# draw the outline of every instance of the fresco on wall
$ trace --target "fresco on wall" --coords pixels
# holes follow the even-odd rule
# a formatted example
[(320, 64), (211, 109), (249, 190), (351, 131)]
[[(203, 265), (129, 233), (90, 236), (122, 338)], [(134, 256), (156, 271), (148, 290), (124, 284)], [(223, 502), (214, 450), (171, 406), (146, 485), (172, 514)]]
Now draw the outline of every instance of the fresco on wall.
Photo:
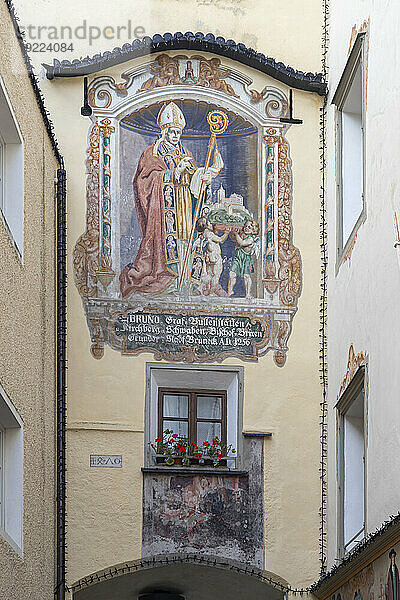
[(249, 474), (236, 476), (228, 474), (214, 475), (201, 474), (197, 475), (185, 475), (166, 473), (144, 473), (143, 529), (142, 557), (186, 552), (225, 557), (263, 569), (264, 530), (263, 525), (263, 498), (262, 441), (253, 439), (249, 445), (251, 454), (251, 468)]
[(389, 552), (385, 552), (375, 560), (350, 579), (338, 589), (336, 593), (330, 596), (330, 600), (394, 600), (399, 597), (400, 591), (399, 573), (396, 563), (396, 550), (399, 551), (400, 546), (397, 543)]
[(253, 126), (208, 104), (188, 100), (154, 105), (147, 109), (124, 118), (121, 122), (121, 143), (120, 158), (121, 196), (126, 201), (121, 203), (121, 240), (120, 247), (122, 271), (119, 276), (121, 296), (126, 299), (135, 293), (215, 297), (254, 298), (261, 292), (257, 288), (260, 248), (260, 231), (257, 201), (257, 131)]
[(261, 94), (250, 88), (251, 78), (223, 66), (219, 58), (170, 56), (163, 54), (152, 62), (122, 73), (122, 84), (107, 76), (96, 78), (88, 91), (93, 113), (89, 134), (87, 200), (87, 229), (76, 245), (74, 255), (75, 279), (83, 299), (92, 339), (92, 353), (97, 358), (102, 356), (105, 343), (127, 354), (152, 351), (157, 358), (193, 361), (221, 360), (228, 355), (253, 360), (269, 350), (273, 351), (276, 364), (282, 366), (286, 360), (287, 344), (301, 288), (300, 254), (292, 243), (291, 202), (291, 165), (285, 127), (279, 120), (287, 112), (287, 99), (278, 89), (265, 87)]

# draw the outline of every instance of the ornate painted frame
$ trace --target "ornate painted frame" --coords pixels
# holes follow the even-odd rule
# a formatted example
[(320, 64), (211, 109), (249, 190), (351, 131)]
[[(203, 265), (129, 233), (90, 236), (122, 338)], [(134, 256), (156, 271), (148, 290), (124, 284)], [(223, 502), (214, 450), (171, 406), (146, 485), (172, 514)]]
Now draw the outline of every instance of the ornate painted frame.
[[(251, 89), (252, 79), (240, 71), (222, 64), (218, 57), (172, 54), (159, 55), (152, 61), (141, 64), (121, 73), (119, 82), (109, 75), (97, 76), (89, 85), (89, 100), (92, 110), (91, 123), (88, 135), (87, 166), (87, 199), (86, 230), (74, 246), (73, 261), (75, 281), (83, 302), (92, 341), (91, 352), (95, 358), (102, 358), (105, 344), (124, 353), (154, 352), (156, 359), (183, 360), (190, 362), (223, 360), (229, 355), (253, 361), (272, 349), (277, 366), (284, 366), (294, 316), (301, 291), (301, 260), (299, 250), (293, 245), (292, 208), (292, 178), (289, 145), (284, 135), (290, 125), (279, 120), (289, 111), (287, 97), (280, 89), (267, 85), (261, 92)], [(118, 201), (119, 146), (118, 142), (119, 122), (123, 117), (137, 109), (174, 98), (202, 100), (235, 112), (258, 127), (259, 184), (262, 206), (262, 280), (264, 288), (264, 299), (225, 305), (224, 314), (229, 310), (232, 315), (245, 315), (260, 322), (265, 333), (262, 343), (254, 344), (251, 356), (243, 356), (240, 352), (200, 353), (194, 347), (186, 347), (175, 353), (151, 347), (129, 352), (121, 338), (115, 335), (115, 323), (118, 316), (127, 312), (145, 310), (153, 313), (162, 310), (171, 310), (171, 301), (163, 297), (121, 299), (118, 283), (119, 259), (116, 250), (116, 236), (119, 230)], [(179, 59), (189, 59), (202, 66), (204, 73), (195, 84), (183, 80), (179, 73)], [(199, 305), (195, 310), (192, 303), (181, 301), (178, 312), (182, 314), (218, 314), (221, 305)]]

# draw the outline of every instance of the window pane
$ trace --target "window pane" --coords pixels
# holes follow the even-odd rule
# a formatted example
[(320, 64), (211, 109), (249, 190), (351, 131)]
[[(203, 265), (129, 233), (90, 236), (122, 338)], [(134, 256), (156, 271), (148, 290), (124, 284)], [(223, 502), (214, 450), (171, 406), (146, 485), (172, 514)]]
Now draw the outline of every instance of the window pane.
[(197, 422), (197, 442), (200, 446), (205, 440), (211, 442), (213, 438), (217, 437), (221, 439), (221, 423), (203, 422)]
[(204, 418), (221, 419), (221, 409), (222, 401), (221, 397), (213, 396), (199, 396), (197, 402), (197, 418)]
[(182, 436), (188, 436), (188, 422), (182, 421), (174, 421), (164, 420), (164, 431), (168, 429), (168, 430), (172, 430), (175, 433)]
[(165, 394), (163, 397), (163, 415), (166, 417), (179, 417), (188, 418), (188, 395), (183, 395)]

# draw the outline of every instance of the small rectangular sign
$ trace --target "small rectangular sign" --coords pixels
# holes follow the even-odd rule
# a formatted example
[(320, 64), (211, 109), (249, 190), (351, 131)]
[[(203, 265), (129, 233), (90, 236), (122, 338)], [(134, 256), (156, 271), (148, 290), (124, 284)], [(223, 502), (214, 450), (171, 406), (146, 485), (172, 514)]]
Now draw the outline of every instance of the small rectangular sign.
[(101, 467), (118, 468), (122, 468), (122, 455), (90, 455), (90, 467)]

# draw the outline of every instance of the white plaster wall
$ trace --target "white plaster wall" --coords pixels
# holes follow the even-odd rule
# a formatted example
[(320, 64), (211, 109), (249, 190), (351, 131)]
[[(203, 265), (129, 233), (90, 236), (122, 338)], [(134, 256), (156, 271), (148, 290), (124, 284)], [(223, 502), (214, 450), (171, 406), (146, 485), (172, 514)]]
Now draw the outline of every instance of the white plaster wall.
[[(329, 90), (327, 128), (327, 210), (329, 245), (328, 322), (329, 411), (328, 416), (329, 435), (328, 472), (328, 566), (331, 566), (336, 556), (336, 472), (335, 405), (341, 384), (346, 372), (349, 347), (353, 343), (355, 352), (367, 352), (369, 359), (369, 387), (366, 460), (367, 468), (366, 522), (367, 532), (371, 532), (399, 509), (400, 405), (399, 400), (400, 378), (400, 319), (399, 302), (400, 288), (399, 249), (395, 249), (394, 210), (400, 211), (400, 176), (399, 172), (400, 142), (399, 83), (400, 49), (398, 34), (400, 23), (400, 3), (388, 0), (332, 0), (330, 21)], [(370, 24), (367, 75), (366, 146), (366, 220), (359, 229), (351, 258), (342, 264), (336, 276), (336, 207), (334, 107), (330, 104), (347, 59), (352, 28), (355, 24), (358, 29), (369, 18)]]

